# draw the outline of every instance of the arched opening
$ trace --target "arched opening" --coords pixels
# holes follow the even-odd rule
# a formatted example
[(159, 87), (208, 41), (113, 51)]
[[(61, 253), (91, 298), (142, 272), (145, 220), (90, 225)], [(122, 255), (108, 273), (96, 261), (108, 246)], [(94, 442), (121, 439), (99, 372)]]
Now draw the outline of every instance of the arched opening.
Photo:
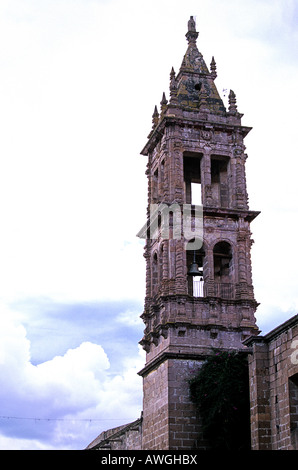
[(204, 297), (204, 260), (205, 254), (203, 248), (197, 250), (190, 250), (192, 249), (187, 250), (187, 266), (188, 272), (187, 270), (188, 282), (188, 293), (194, 297)]
[(185, 201), (187, 204), (200, 205), (202, 204), (202, 199), (201, 176), (201, 165), (202, 153), (185, 152), (183, 157), (184, 173), (185, 195)]
[(224, 241), (217, 243), (214, 247), (213, 251), (214, 265), (214, 281), (230, 282), (230, 272), (232, 256), (232, 252), (230, 244)]
[(211, 156), (211, 184), (212, 198), (214, 203), (222, 207), (229, 207), (228, 177), (229, 171), (229, 158), (222, 156)]
[(214, 280), (215, 291), (215, 295), (226, 298), (232, 298), (234, 295), (233, 265), (232, 247), (229, 243), (225, 241), (221, 241), (214, 246), (213, 253)]

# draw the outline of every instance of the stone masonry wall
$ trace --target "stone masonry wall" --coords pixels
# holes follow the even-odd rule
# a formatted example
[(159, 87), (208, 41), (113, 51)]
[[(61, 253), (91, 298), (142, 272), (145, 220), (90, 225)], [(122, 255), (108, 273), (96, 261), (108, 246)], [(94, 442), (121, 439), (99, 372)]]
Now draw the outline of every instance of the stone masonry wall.
[(143, 439), (142, 448), (146, 450), (188, 450), (197, 448), (205, 449), (207, 444), (203, 440), (198, 416), (194, 406), (190, 399), (189, 380), (193, 374), (195, 375), (202, 362), (194, 360), (177, 358), (171, 358), (163, 362), (156, 368), (144, 376), (144, 397), (143, 426)]
[(269, 375), (268, 346), (264, 343), (258, 343), (256, 342), (253, 347), (253, 355), (249, 355), (249, 369), (250, 391), (251, 428), (251, 445), (253, 450), (269, 450), (271, 447), (271, 419), (269, 397)]
[(143, 425), (142, 448), (144, 450), (158, 450), (167, 449), (169, 444), (168, 421), (168, 379), (168, 363), (164, 361), (158, 368), (153, 370), (146, 375), (143, 380), (143, 401), (144, 405), (143, 412)]
[(169, 373), (168, 377), (169, 383), (169, 431), (170, 435), (169, 442), (169, 448), (173, 450), (177, 450), (181, 449), (185, 450), (198, 449), (203, 450), (208, 447), (207, 443), (203, 438), (199, 417), (194, 405), (190, 399), (189, 379), (195, 375), (202, 364), (202, 361), (183, 359), (170, 359), (168, 369)]

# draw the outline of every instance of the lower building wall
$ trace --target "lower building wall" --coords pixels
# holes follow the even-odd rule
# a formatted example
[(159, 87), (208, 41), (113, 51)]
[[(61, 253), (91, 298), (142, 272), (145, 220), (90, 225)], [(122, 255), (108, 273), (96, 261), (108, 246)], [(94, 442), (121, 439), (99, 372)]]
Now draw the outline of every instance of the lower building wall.
[(166, 360), (143, 377), (143, 425), (142, 448), (146, 450), (187, 450), (207, 447), (203, 441), (199, 419), (195, 408), (190, 399), (189, 380), (198, 370), (203, 361), (175, 358)]

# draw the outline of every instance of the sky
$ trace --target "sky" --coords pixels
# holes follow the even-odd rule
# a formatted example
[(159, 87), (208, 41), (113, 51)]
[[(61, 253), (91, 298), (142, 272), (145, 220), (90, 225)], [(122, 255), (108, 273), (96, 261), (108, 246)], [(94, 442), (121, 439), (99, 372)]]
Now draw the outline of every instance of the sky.
[(296, 244), (298, 204), (298, 169), (296, 143), (298, 95), (298, 0), (150, 0), (0, 0), (0, 394), (0, 450), (84, 449), (101, 431), (138, 419), (142, 409), (142, 382), (137, 373), (144, 366), (145, 356), (138, 343), (143, 334), (142, 314), (145, 285), (144, 241), (136, 236), (145, 221), (147, 200), (146, 157), (140, 155), (152, 126), (152, 115), (155, 104), (159, 107), (163, 91), (169, 97), (169, 76), (172, 66), (178, 72), (187, 46), (185, 35), (190, 14), (195, 17), (199, 34), (197, 44), (208, 66), (214, 55), (217, 66), (217, 87), (226, 104), (229, 90), (234, 90), (243, 125), (254, 127), (245, 140), (248, 157), (246, 167), (250, 209), (262, 212), (252, 224), (253, 239), (252, 258), (255, 295), (260, 304), (255, 317), (263, 335), (298, 312), (298, 268)]

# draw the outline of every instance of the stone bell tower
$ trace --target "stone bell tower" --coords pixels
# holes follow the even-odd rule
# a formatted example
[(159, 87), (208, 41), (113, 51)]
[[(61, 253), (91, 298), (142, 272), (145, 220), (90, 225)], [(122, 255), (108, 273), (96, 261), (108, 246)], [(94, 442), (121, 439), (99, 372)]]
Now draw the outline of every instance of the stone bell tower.
[(199, 440), (200, 426), (189, 398), (188, 381), (215, 347), (225, 350), (246, 350), (243, 342), (247, 337), (258, 333), (254, 315), (257, 307), (252, 282), (250, 253), (252, 244), (250, 224), (259, 213), (249, 210), (245, 171), (246, 157), (244, 139), (251, 129), (241, 124), (242, 115), (238, 112), (234, 91), (229, 92), (229, 106), (226, 110), (215, 84), (217, 73), (213, 57), (209, 71), (196, 43), (198, 36), (194, 19), (190, 17), (186, 37), (188, 45), (178, 74), (171, 70), (169, 101), (163, 93), (160, 112), (154, 107), (153, 126), (141, 155), (147, 156), (148, 198), (145, 256), (146, 262), (146, 297), (142, 318), (145, 324), (144, 335), (140, 343), (146, 351), (146, 365), (139, 374), (143, 377), (143, 435), (142, 448), (147, 449), (189, 449), (205, 445)]

